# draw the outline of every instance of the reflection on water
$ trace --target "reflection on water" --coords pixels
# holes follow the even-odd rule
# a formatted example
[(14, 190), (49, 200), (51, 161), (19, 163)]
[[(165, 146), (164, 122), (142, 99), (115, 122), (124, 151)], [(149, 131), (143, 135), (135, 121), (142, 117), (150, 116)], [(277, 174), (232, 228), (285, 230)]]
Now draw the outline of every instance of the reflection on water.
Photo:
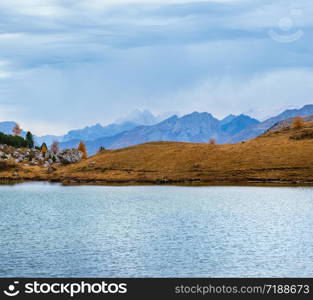
[(84, 186), (69, 187), (35, 183), (29, 183), (12, 186), (0, 186), (0, 276), (33, 277), (242, 277), (313, 277), (313, 188), (250, 187), (155, 187), (151, 186), (119, 187)]

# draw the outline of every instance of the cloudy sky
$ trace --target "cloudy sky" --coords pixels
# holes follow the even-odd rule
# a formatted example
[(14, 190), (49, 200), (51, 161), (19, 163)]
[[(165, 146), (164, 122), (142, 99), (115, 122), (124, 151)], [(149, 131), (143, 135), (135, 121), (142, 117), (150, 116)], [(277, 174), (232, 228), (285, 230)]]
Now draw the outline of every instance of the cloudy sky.
[(26, 129), (30, 129), (37, 134), (52, 133), (61, 134), (69, 129), (78, 128), (99, 122), (105, 124), (120, 118), (135, 109), (148, 109), (157, 114), (173, 111), (183, 114), (194, 111), (208, 111), (220, 118), (230, 113), (247, 113), (262, 119), (285, 108), (298, 107), (313, 102), (313, 65), (312, 48), (313, 4), (311, 0), (103, 0), (0, 0), (0, 121), (11, 120), (17, 121)]

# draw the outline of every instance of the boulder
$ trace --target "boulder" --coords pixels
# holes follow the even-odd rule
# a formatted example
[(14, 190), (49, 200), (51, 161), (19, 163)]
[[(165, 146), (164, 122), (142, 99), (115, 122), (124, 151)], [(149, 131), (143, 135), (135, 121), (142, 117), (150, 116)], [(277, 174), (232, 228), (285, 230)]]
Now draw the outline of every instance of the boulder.
[(96, 163), (97, 162), (93, 161), (91, 162), (90, 162), (88, 166), (91, 167), (95, 167)]
[(51, 174), (52, 173), (56, 170), (56, 168), (51, 166), (50, 166), (47, 171), (47, 173)]
[(71, 164), (76, 163), (82, 160), (82, 156), (83, 156), (82, 152), (76, 149), (68, 149), (59, 153), (58, 156), (59, 159), (62, 164)]

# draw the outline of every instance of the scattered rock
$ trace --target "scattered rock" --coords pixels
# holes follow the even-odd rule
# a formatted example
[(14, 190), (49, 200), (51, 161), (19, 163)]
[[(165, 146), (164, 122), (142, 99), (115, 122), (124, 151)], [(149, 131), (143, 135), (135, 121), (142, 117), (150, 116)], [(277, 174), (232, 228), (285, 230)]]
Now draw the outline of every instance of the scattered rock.
[(71, 164), (79, 162), (82, 158), (82, 152), (76, 149), (70, 149), (66, 150), (56, 153), (48, 150), (47, 152), (43, 153), (38, 149), (16, 148), (10, 146), (4, 145), (0, 145), (0, 161), (11, 161), (15, 163), (20, 163), (25, 162), (29, 165), (36, 166), (50, 167), (53, 164), (57, 165), (62, 164)]
[(47, 171), (47, 173), (51, 174), (52, 173), (57, 169), (55, 168), (51, 166), (50, 166)]
[(90, 167), (94, 167), (96, 164), (96, 162), (94, 161), (92, 162), (90, 162), (88, 166)]

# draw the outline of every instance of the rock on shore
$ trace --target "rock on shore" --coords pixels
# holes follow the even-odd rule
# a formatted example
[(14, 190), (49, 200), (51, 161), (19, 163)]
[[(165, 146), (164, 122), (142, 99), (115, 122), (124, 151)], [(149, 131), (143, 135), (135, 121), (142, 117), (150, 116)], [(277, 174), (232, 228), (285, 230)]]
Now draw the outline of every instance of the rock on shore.
[(64, 150), (60, 152), (55, 153), (49, 150), (45, 152), (41, 152), (40, 150), (36, 149), (20, 148), (16, 148), (6, 145), (0, 145), (0, 161), (9, 161), (17, 163), (23, 163), (26, 167), (27, 165), (34, 166), (41, 166), (48, 167), (54, 164), (71, 164), (76, 163), (82, 160), (82, 156), (83, 156), (82, 152), (76, 149), (70, 149)]

